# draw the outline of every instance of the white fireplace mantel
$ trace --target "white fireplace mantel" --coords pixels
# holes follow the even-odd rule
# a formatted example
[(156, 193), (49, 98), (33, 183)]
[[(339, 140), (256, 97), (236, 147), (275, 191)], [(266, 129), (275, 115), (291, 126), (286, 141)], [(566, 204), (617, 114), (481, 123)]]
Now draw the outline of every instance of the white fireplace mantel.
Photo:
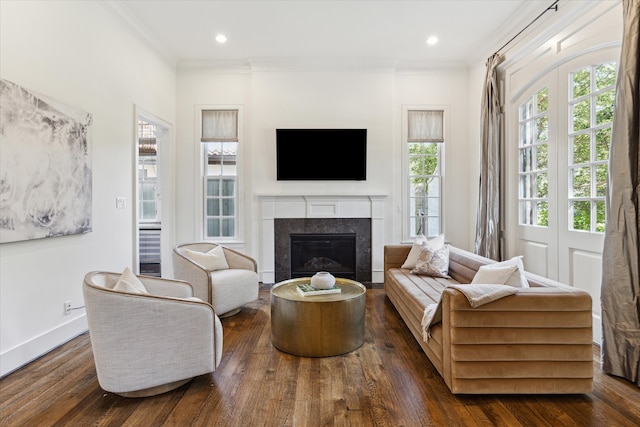
[(384, 202), (387, 195), (258, 195), (261, 212), (260, 247), (259, 263), (261, 282), (266, 283), (275, 283), (275, 258), (274, 219), (299, 218), (371, 218), (371, 247), (372, 283), (382, 283), (384, 278), (383, 265), (384, 223)]

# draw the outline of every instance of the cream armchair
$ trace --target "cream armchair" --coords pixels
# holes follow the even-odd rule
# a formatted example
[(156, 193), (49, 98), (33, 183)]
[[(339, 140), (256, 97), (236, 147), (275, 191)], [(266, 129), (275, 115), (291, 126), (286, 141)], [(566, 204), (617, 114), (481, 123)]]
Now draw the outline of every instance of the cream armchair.
[(144, 286), (146, 293), (135, 293), (113, 290), (121, 275), (117, 273), (101, 272), (90, 272), (84, 277), (83, 289), (91, 341), (99, 384), (106, 391), (128, 397), (141, 397), (155, 395), (177, 388), (197, 376), (214, 371), (219, 364), (222, 356), (223, 334), (221, 322), (209, 303), (192, 298), (192, 286), (185, 282), (144, 276), (137, 276)]
[[(174, 248), (173, 258), (174, 276), (191, 284), (194, 289), (194, 296), (209, 302), (220, 318), (232, 316), (240, 311), (240, 307), (257, 299), (259, 290), (259, 280), (257, 272), (257, 263), (253, 258), (232, 249), (212, 243), (205, 242), (201, 243), (191, 243), (179, 245)], [(224, 268), (213, 267), (205, 265), (207, 256), (213, 249), (222, 248)]]

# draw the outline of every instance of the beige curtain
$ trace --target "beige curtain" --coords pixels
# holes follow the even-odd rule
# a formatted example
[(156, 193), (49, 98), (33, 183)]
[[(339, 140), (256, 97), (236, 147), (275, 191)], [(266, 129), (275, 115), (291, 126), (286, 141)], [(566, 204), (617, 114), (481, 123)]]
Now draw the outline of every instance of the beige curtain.
[(500, 236), (501, 187), (500, 178), (500, 171), (502, 142), (501, 123), (502, 117), (497, 69), (498, 65), (502, 62), (503, 57), (497, 53), (487, 59), (484, 91), (482, 99), (481, 122), (481, 142), (482, 146), (480, 180), (476, 227), (475, 250), (477, 254), (497, 260), (501, 259)]
[(238, 141), (238, 110), (202, 110), (202, 127), (201, 142)]
[(440, 110), (408, 110), (408, 142), (434, 142), (438, 143), (444, 141), (444, 120), (443, 118), (444, 112)]
[(605, 372), (628, 379), (640, 386), (640, 276), (639, 272), (640, 254), (639, 240), (640, 220), (639, 208), (640, 174), (640, 49), (639, 39), (640, 25), (640, 0), (623, 0), (624, 26), (622, 49), (617, 81), (616, 98), (610, 153), (607, 205), (607, 219), (603, 257), (603, 271), (601, 296), (603, 337), (602, 348), (602, 368)]

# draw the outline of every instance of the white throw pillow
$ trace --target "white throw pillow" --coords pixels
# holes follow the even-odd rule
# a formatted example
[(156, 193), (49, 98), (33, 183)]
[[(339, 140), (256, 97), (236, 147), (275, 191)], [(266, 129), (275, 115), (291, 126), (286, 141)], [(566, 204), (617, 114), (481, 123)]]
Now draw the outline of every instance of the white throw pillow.
[(416, 263), (418, 259), (422, 250), (423, 244), (428, 244), (431, 248), (436, 249), (442, 248), (445, 242), (444, 239), (444, 233), (438, 236), (431, 239), (427, 239), (424, 235), (418, 235), (416, 238), (408, 255), (407, 258), (401, 268), (406, 269), (412, 269), (416, 267)]
[(129, 267), (126, 267), (116, 283), (113, 289), (119, 291), (138, 294), (148, 294), (146, 288), (136, 275), (131, 271)]
[(528, 282), (525, 276), (524, 268), (522, 260), (522, 256), (516, 256), (507, 261), (499, 262), (487, 265), (482, 267), (483, 268), (492, 269), (505, 267), (509, 266), (513, 266), (517, 269), (513, 271), (513, 272), (507, 279), (504, 283), (506, 285), (517, 287), (529, 288)]
[(487, 265), (480, 267), (472, 280), (471, 284), (492, 284), (505, 285), (507, 281), (517, 269), (517, 267), (512, 265), (495, 267), (492, 265)]
[(445, 245), (439, 248), (433, 248), (425, 242), (423, 245), (415, 267), (411, 270), (411, 274), (424, 275), (435, 277), (450, 278), (448, 274), (449, 264), (449, 246)]
[(216, 246), (208, 252), (200, 252), (184, 248), (184, 252), (187, 257), (193, 260), (202, 266), (207, 270), (212, 271), (225, 269), (229, 268), (224, 252), (223, 246)]

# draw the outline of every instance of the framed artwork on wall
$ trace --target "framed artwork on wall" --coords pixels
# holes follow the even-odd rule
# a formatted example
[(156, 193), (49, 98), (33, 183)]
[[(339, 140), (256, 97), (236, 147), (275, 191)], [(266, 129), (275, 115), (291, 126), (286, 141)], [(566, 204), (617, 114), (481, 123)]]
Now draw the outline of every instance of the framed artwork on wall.
[(91, 141), (90, 132), (92, 121), (91, 114), (36, 93), (4, 79), (0, 79), (0, 243), (19, 241), (92, 232), (92, 188)]

